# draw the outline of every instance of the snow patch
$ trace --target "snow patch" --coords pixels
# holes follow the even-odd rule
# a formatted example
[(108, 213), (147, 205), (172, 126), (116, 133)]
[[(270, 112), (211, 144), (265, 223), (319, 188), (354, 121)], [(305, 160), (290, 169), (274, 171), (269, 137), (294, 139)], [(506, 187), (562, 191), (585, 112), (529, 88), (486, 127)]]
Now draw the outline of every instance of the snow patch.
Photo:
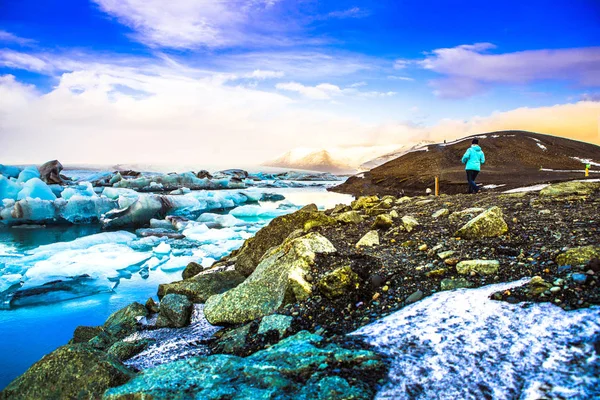
[(525, 284), (528, 278), (517, 282), (492, 285), (476, 289), (463, 289), (435, 294), (359, 330), (351, 334), (361, 336), (377, 350), (391, 357), (391, 366), (387, 384), (377, 394), (377, 399), (433, 399), (482, 398), (506, 399), (569, 398), (598, 398), (600, 394), (600, 360), (594, 348), (600, 332), (600, 306), (567, 312), (549, 303), (533, 304), (509, 304), (488, 299), (492, 293)]
[(539, 191), (543, 189), (548, 186), (550, 185), (548, 184), (537, 184), (539, 185), (535, 185), (526, 187), (522, 187), (508, 190), (503, 192), (504, 193), (519, 193), (524, 192)]

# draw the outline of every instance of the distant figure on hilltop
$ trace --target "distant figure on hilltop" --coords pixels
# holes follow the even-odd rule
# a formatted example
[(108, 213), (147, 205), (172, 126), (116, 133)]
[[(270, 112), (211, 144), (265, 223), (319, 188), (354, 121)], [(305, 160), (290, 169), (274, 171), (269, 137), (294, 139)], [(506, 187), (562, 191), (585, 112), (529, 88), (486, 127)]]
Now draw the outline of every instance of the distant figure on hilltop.
[(465, 170), (466, 168), (467, 179), (469, 187), (468, 193), (476, 193), (480, 190), (475, 181), (476, 178), (481, 168), (481, 164), (485, 164), (485, 157), (484, 153), (481, 148), (478, 144), (478, 139), (473, 139), (471, 147), (467, 150), (462, 158), (462, 163), (466, 165)]

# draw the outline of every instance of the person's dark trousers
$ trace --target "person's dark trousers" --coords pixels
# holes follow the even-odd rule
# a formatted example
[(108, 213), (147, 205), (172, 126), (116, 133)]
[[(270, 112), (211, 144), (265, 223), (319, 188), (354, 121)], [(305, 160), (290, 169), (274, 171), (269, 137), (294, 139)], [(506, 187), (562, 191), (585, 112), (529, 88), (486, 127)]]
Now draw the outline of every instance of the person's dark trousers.
[(475, 180), (479, 172), (480, 171), (474, 170), (466, 170), (467, 177), (469, 188), (468, 194), (469, 193), (477, 193), (479, 190), (479, 188), (475, 182)]

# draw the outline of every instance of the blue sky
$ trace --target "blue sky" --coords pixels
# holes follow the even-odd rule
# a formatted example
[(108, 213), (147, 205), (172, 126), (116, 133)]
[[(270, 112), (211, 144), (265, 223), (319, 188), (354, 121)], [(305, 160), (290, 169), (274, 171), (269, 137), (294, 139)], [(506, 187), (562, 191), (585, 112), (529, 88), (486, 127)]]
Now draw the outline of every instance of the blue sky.
[[(0, 157), (17, 162), (32, 157), (20, 150), (25, 143), (39, 143), (38, 157), (66, 159), (73, 162), (196, 161), (195, 147), (206, 149), (206, 163), (227, 162), (228, 155), (245, 163), (260, 162), (293, 147), (371, 147), (375, 153), (407, 142), (461, 136), (487, 129), (530, 129), (598, 142), (600, 83), (600, 5), (596, 0), (556, 1), (409, 1), (171, 0), (75, 0), (19, 1), (0, 1), (0, 131), (4, 144)], [(167, 136), (193, 144), (168, 155), (151, 140)], [(134, 158), (130, 151), (102, 152), (97, 141), (109, 139), (138, 149)], [(223, 137), (242, 147), (223, 147)]]

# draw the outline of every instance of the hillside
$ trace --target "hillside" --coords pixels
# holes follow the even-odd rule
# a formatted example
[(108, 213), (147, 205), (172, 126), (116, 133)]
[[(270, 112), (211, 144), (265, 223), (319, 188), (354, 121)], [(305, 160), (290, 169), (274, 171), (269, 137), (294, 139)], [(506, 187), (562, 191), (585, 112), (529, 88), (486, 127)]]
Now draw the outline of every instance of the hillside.
[(320, 150), (311, 152), (307, 154), (299, 154), (293, 151), (289, 151), (280, 157), (270, 162), (264, 164), (265, 166), (285, 168), (301, 169), (308, 170), (341, 174), (355, 173), (356, 169), (347, 164), (345, 161), (336, 159), (326, 150)]
[(363, 163), (359, 166), (360, 170), (369, 170), (375, 168), (401, 156), (409, 152), (417, 150), (424, 147), (428, 145), (436, 143), (432, 141), (422, 141), (417, 143), (409, 143), (402, 146), (393, 152), (387, 153), (378, 157)]
[(441, 193), (452, 194), (466, 192), (467, 188), (464, 168), (461, 159), (465, 151), (470, 147), (472, 138), (477, 137), (486, 156), (486, 162), (476, 181), (482, 186), (490, 185), (485, 190), (504, 190), (531, 185), (583, 178), (583, 160), (592, 161), (591, 177), (600, 177), (600, 146), (559, 137), (523, 131), (502, 131), (470, 136), (448, 143), (429, 145), (403, 155), (369, 171), (350, 177), (344, 184), (334, 187), (333, 191), (358, 195), (381, 194), (424, 194), (427, 188), (433, 189), (435, 176), (439, 176)]

